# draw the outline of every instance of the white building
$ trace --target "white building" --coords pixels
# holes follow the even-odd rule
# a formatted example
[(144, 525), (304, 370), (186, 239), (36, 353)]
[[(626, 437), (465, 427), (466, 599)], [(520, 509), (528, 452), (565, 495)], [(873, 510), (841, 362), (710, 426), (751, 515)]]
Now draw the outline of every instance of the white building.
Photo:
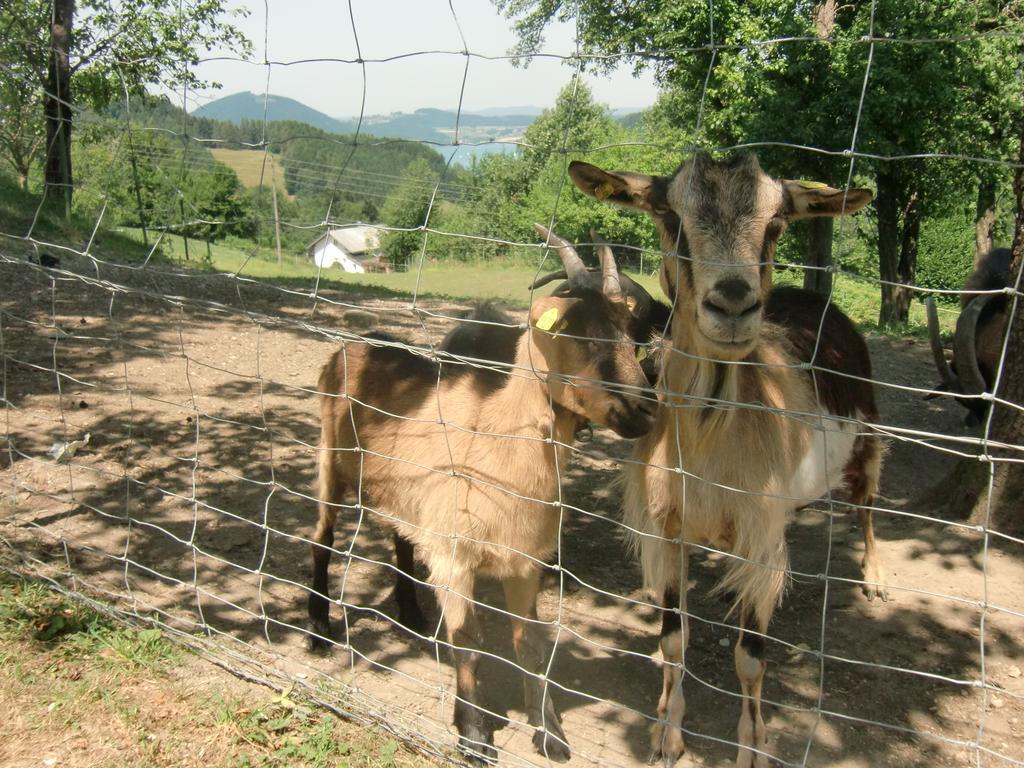
[(345, 272), (358, 273), (369, 271), (378, 271), (382, 268), (379, 259), (379, 233), (376, 228), (364, 225), (354, 225), (329, 230), (308, 246), (306, 253), (320, 268), (327, 268), (336, 265), (340, 266)]

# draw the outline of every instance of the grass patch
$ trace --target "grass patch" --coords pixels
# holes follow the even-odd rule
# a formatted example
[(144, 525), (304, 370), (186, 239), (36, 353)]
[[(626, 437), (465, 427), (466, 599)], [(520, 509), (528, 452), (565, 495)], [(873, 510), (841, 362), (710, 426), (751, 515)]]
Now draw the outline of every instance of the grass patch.
[(216, 160), (225, 164), (232, 168), (235, 172), (243, 186), (250, 188), (265, 187), (269, 189), (272, 181), (280, 194), (287, 194), (284, 170), (283, 166), (274, 154), (260, 150), (243, 150), (219, 148), (209, 150)]
[[(493, 300), (514, 307), (525, 308), (531, 299), (527, 287), (538, 275), (535, 267), (506, 263), (429, 262), (421, 270), (413, 269), (407, 272), (351, 274), (334, 267), (319, 271), (320, 285), (361, 295), (411, 299), (414, 293), (424, 299), (446, 299), (462, 302)], [(251, 278), (311, 289), (318, 275), (318, 267), (303, 257), (285, 256), (280, 265), (270, 252), (236, 243), (215, 243), (210, 246), (210, 260), (198, 261), (199, 256), (206, 257), (206, 243), (191, 240), (191, 262), (184, 262), (184, 244), (179, 236), (165, 236), (165, 253), (173, 260), (199, 268), (244, 275)], [(883, 329), (878, 324), (880, 289), (874, 281), (851, 274), (840, 274), (835, 277), (832, 299), (855, 323), (861, 331), (894, 336), (927, 337), (927, 320), (923, 300), (911, 303), (909, 321), (901, 326)], [(656, 297), (664, 300), (657, 274), (638, 274), (627, 270), (628, 274)], [(939, 314), (943, 334), (953, 334), (958, 311), (940, 303)], [(802, 273), (798, 270), (779, 270), (774, 278), (777, 285), (802, 285)], [(547, 295), (553, 286), (541, 288), (541, 295)]]
[(118, 674), (135, 672), (143, 668), (156, 669), (162, 664), (174, 662), (178, 657), (178, 648), (166, 641), (158, 629), (132, 629), (113, 623), (78, 603), (73, 602), (35, 582), (10, 580), (5, 577), (0, 583), (0, 643), (34, 642), (39, 650), (59, 659), (75, 660), (88, 659), (94, 666), (108, 668)]
[(309, 705), (289, 691), (280, 695), (238, 680), (166, 639), (160, 629), (123, 626), (40, 584), (0, 573), (0, 698), (9, 709), (4, 725), (4, 765), (58, 765), (64, 768), (83, 768), (94, 765), (171, 768), (323, 768), (341, 766), (392, 768), (435, 765), (431, 761), (409, 752), (400, 743), (375, 729), (350, 724)]

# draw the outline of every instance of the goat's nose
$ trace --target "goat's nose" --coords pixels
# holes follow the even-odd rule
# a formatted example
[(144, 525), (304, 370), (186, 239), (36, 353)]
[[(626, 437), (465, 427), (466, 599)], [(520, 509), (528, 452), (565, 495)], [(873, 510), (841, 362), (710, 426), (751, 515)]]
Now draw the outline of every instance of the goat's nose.
[(753, 287), (747, 281), (737, 277), (730, 277), (717, 281), (703, 302), (705, 309), (726, 319), (736, 319), (752, 313), (760, 309), (761, 303)]

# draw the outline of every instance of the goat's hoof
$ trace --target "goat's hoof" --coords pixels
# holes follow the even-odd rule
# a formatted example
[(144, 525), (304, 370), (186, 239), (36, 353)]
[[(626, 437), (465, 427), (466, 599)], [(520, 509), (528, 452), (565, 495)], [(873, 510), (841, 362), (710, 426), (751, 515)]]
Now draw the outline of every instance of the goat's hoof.
[[(737, 756), (736, 763), (736, 768), (772, 768), (774, 761), (762, 752), (755, 752), (745, 749), (741, 749)], [(761, 749), (765, 748), (762, 745)]]
[(564, 735), (560, 728), (555, 732), (539, 728), (535, 732), (533, 738), (534, 747), (538, 753), (545, 756), (551, 761), (560, 763), (567, 762), (571, 756), (571, 752)]
[(685, 751), (685, 746), (680, 727), (673, 727), (662, 724), (655, 724), (652, 730), (652, 747), (653, 751), (652, 762), (660, 760), (663, 768), (673, 768)]
[(478, 765), (492, 765), (497, 762), (497, 751), (493, 744), (493, 734), (476, 731), (474, 735), (464, 735), (460, 736), (458, 744), (460, 752), (472, 763)]
[(889, 600), (889, 596), (887, 585), (881, 575), (879, 568), (869, 568), (865, 566), (865, 570), (861, 587), (863, 594), (869, 602), (873, 602), (877, 596), (884, 603)]
[(306, 644), (309, 651), (315, 653), (326, 653), (330, 651), (334, 644), (330, 638), (330, 631), (328, 627), (324, 626), (319, 626), (314, 624), (311, 628), (310, 632), (307, 636)]
[(862, 591), (868, 601), (873, 602), (877, 596), (882, 602), (887, 602), (889, 599), (889, 594), (887, 589), (884, 585), (876, 584), (869, 584), (865, 583), (862, 588)]

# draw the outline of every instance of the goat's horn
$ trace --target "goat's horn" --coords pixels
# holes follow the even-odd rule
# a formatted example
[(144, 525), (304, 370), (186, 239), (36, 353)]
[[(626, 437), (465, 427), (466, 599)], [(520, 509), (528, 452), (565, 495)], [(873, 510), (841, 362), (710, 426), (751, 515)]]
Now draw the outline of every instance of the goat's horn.
[(590, 232), (592, 240), (596, 245), (599, 258), (602, 269), (602, 290), (604, 294), (612, 298), (621, 296), (622, 292), (618, 271), (613, 250), (609, 244), (592, 228)]
[(534, 229), (545, 240), (547, 245), (557, 250), (566, 272), (567, 278), (572, 286), (579, 284), (581, 279), (587, 272), (586, 266), (572, 245), (567, 241), (555, 234), (539, 223), (533, 223)]
[(985, 391), (988, 386), (981, 372), (978, 362), (975, 338), (980, 314), (991, 299), (993, 294), (978, 295), (963, 309), (958, 319), (954, 339), (954, 352), (961, 393), (968, 395), (977, 395)]
[(934, 362), (942, 382), (949, 391), (959, 392), (959, 383), (949, 366), (941, 343), (938, 316), (934, 297), (929, 296), (926, 301), (927, 320), (932, 354)]
[(564, 269), (558, 271), (552, 272), (538, 278), (528, 286), (528, 290), (534, 290), (543, 286), (557, 279), (566, 280), (568, 275)]

